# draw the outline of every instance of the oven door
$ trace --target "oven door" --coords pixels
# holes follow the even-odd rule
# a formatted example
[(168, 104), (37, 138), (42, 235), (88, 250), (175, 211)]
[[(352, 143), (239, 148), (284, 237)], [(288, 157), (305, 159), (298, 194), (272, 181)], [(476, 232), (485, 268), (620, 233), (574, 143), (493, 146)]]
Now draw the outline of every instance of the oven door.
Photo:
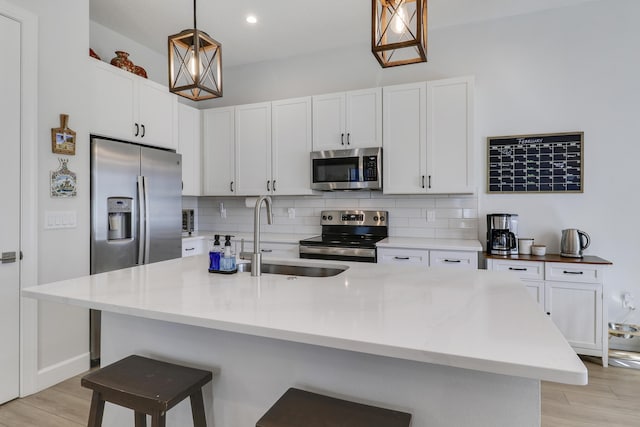
[(299, 254), (300, 258), (313, 259), (346, 261), (364, 262), (377, 263), (377, 253), (376, 248), (366, 248), (342, 247), (328, 246), (306, 245), (300, 242), (299, 249)]

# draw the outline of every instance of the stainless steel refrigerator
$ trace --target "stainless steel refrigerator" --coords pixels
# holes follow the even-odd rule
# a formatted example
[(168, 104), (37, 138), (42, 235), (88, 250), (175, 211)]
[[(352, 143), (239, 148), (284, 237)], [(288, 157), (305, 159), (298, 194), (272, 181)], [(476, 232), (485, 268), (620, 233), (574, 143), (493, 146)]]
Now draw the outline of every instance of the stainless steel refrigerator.
[[(181, 155), (173, 152), (104, 138), (91, 137), (91, 274), (99, 273), (181, 257), (181, 204), (182, 178)], [(100, 360), (100, 312), (92, 309), (90, 317), (91, 326), (90, 347), (92, 363)]]

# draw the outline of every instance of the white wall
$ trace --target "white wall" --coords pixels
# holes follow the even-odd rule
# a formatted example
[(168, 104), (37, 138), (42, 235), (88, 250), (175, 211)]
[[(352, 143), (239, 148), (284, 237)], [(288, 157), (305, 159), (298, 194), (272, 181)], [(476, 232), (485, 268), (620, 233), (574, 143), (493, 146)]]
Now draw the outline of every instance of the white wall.
[[(640, 33), (636, 20), (640, 13), (640, 2), (633, 0), (602, 0), (542, 12), (432, 31), (429, 35), (429, 63), (381, 70), (367, 46), (357, 46), (281, 61), (269, 62), (225, 70), (224, 95), (221, 99), (200, 103), (200, 107), (232, 105), (328, 92), (471, 74), (476, 75), (476, 148), (479, 215), (479, 240), (484, 241), (484, 215), (494, 212), (511, 212), (520, 214), (520, 234), (536, 238), (536, 242), (547, 244), (550, 252), (559, 252), (560, 231), (564, 228), (579, 228), (591, 234), (592, 244), (586, 253), (603, 257), (614, 262), (607, 276), (607, 303), (611, 320), (640, 323), (640, 310), (631, 314), (620, 306), (620, 293), (630, 291), (640, 301), (640, 281), (636, 277), (635, 264), (640, 257), (640, 232), (635, 223), (640, 201), (632, 186), (635, 181), (636, 159), (640, 157), (640, 146), (634, 133), (639, 115), (640, 81), (640, 58), (636, 55)], [(490, 195), (486, 193), (486, 138), (490, 136), (584, 130), (585, 134), (585, 190), (583, 194)]]
[[(89, 3), (85, 0), (60, 0), (53, 2), (46, 0), (14, 0), (16, 6), (27, 9), (38, 17), (38, 119), (37, 123), (38, 161), (38, 282), (43, 283), (89, 274), (89, 178), (88, 99), (86, 95), (89, 83), (87, 66), (89, 23)], [(81, 309), (49, 303), (38, 303), (37, 361), (36, 388), (43, 388), (68, 376), (88, 368), (88, 311)], [(58, 169), (60, 156), (69, 159), (68, 168), (77, 173), (78, 195), (73, 198), (51, 198), (49, 172)], [(59, 117), (61, 113), (69, 114), (69, 127), (77, 132), (76, 156), (55, 155), (51, 152), (50, 129), (59, 126)], [(77, 215), (77, 228), (62, 230), (44, 230), (44, 211), (75, 211)]]

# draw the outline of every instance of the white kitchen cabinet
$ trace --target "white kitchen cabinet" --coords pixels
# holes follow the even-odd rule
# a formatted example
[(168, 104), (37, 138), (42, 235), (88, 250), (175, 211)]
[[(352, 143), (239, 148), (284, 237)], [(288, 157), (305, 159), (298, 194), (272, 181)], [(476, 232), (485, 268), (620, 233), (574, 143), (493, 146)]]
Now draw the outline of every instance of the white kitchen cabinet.
[(174, 123), (177, 119), (177, 97), (169, 92), (167, 87), (125, 71), (104, 62), (90, 58), (93, 77), (91, 87), (91, 119), (90, 132), (94, 134), (176, 150), (177, 146), (174, 135)]
[(270, 192), (271, 186), (271, 102), (235, 106), (235, 146), (236, 154), (235, 161), (237, 184), (234, 194), (241, 195), (260, 195)]
[(383, 154), (384, 194), (440, 194), (473, 193), (473, 151), (472, 146), (473, 124), (473, 77), (458, 78), (383, 87)]
[(311, 172), (310, 153), (312, 149), (312, 118), (311, 97), (299, 98), (275, 101), (271, 104), (272, 124), (271, 153), (271, 177), (266, 177), (272, 181), (267, 183), (271, 194), (276, 195), (299, 195), (312, 194), (311, 185)]
[(608, 362), (607, 312), (603, 308), (604, 276), (605, 264), (590, 263), (535, 261), (495, 258), (489, 257), (487, 261), (487, 270), (508, 271), (520, 277), (527, 289), (544, 311), (551, 319), (577, 353), (602, 357), (604, 367)]
[(199, 255), (205, 253), (205, 248), (207, 244), (207, 240), (198, 236), (193, 238), (182, 238), (182, 257), (185, 257)]
[(203, 160), (202, 164), (203, 172), (203, 196), (227, 196), (236, 194), (235, 137), (235, 107), (223, 107), (203, 110), (203, 135), (202, 144)]
[(379, 247), (377, 250), (377, 263), (383, 263), (406, 264), (420, 264), (425, 266), (454, 268), (465, 269), (477, 269), (478, 252), (474, 251), (459, 251), (437, 250), (410, 248), (393, 248)]
[(182, 155), (182, 175), (183, 185), (182, 194), (185, 196), (202, 196), (201, 159), (201, 115), (198, 109), (179, 103), (178, 108), (178, 147), (177, 152)]
[[(261, 241), (260, 248), (263, 257), (290, 259), (299, 259), (299, 245), (296, 243), (272, 242), (266, 241)], [(243, 251), (247, 254), (253, 252), (254, 246), (252, 240), (241, 240), (235, 240), (236, 257), (240, 260), (240, 255)]]
[(377, 248), (377, 263), (400, 264), (420, 264), (425, 266), (429, 266), (429, 250), (405, 248)]
[(361, 90), (313, 96), (313, 151), (340, 149), (375, 147), (382, 146), (382, 94), (381, 87)]

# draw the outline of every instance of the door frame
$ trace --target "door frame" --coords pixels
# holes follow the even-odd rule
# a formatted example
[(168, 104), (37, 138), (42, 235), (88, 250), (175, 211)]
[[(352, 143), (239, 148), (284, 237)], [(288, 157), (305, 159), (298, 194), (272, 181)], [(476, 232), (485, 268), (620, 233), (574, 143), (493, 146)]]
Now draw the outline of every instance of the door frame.
[[(38, 210), (37, 164), (38, 160), (37, 143), (38, 118), (37, 114), (38, 74), (38, 54), (37, 50), (38, 24), (37, 16), (31, 12), (5, 0), (0, 0), (0, 14), (21, 23), (21, 91), (20, 190), (20, 250), (24, 258), (20, 260), (20, 289), (38, 284)], [(20, 385), (19, 396), (25, 396), (36, 391), (38, 366), (38, 346), (37, 323), (38, 309), (37, 300), (20, 297)]]

